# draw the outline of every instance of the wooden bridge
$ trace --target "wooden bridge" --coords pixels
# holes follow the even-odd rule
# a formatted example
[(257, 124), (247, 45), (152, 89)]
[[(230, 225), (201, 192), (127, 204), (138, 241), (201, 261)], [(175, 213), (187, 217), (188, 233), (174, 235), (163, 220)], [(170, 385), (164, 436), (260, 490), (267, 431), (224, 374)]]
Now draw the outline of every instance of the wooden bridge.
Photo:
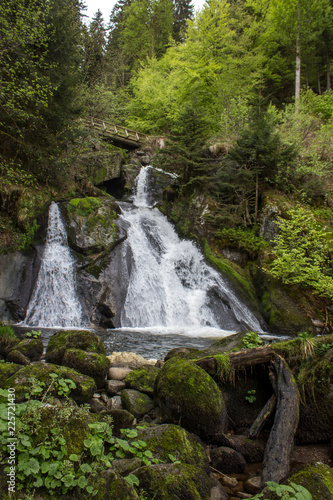
[(86, 126), (88, 128), (96, 130), (99, 134), (105, 137), (122, 145), (132, 147), (140, 147), (145, 143), (146, 139), (146, 135), (142, 133), (128, 129), (128, 128), (117, 125), (114, 125), (102, 120), (94, 118), (87, 119), (82, 119)]

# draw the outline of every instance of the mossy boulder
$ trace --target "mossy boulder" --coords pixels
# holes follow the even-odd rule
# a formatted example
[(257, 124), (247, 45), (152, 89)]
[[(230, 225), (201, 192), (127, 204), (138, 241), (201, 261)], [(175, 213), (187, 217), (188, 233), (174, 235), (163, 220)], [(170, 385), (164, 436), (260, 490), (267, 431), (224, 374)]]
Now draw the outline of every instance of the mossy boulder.
[(149, 365), (145, 365), (131, 371), (127, 376), (125, 380), (126, 384), (129, 388), (137, 390), (146, 394), (152, 397), (154, 392), (154, 387), (157, 376), (159, 372), (159, 368)]
[(96, 496), (92, 497), (96, 500), (113, 500), (120, 499), (133, 500), (140, 500), (140, 498), (133, 486), (132, 486), (123, 478), (119, 474), (115, 472), (111, 469), (105, 471), (98, 475), (98, 477), (94, 478), (91, 484), (98, 492)]
[(133, 425), (135, 418), (133, 414), (126, 410), (122, 409), (112, 409), (107, 413), (112, 417), (113, 425), (113, 434), (118, 437), (121, 433), (121, 429), (129, 428)]
[(107, 197), (99, 198), (88, 197), (72, 199), (67, 205), (68, 227), (68, 236), (69, 244), (76, 250), (88, 255), (112, 249), (116, 242), (118, 237), (118, 230), (115, 221), (118, 217), (119, 209), (118, 205), (111, 199)]
[(0, 355), (4, 357), (6, 357), (6, 356), (10, 350), (14, 348), (14, 346), (18, 344), (19, 342), (19, 338), (15, 335), (14, 330), (9, 326), (7, 326), (3, 325), (5, 326), (0, 326)]
[(64, 331), (56, 332), (51, 338), (46, 350), (46, 362), (67, 366), (93, 378), (99, 388), (104, 386), (110, 363), (106, 355), (105, 348), (101, 340), (94, 332), (88, 331), (72, 331)]
[(164, 364), (157, 378), (155, 386), (155, 399), (162, 412), (163, 417), (166, 421), (179, 424), (186, 429), (198, 435), (204, 439), (215, 434), (218, 430), (222, 431), (225, 426), (226, 412), (222, 394), (216, 382), (202, 369), (190, 361), (177, 358), (172, 358)]
[(132, 389), (126, 389), (121, 392), (121, 398), (122, 404), (124, 408), (135, 416), (140, 417), (144, 415), (153, 409), (153, 401), (148, 395), (136, 390)]
[(44, 388), (44, 393), (47, 389), (52, 381), (50, 374), (55, 373), (59, 378), (70, 379), (76, 384), (76, 388), (71, 390), (69, 396), (79, 404), (88, 403), (92, 397), (96, 389), (95, 381), (90, 377), (86, 376), (66, 367), (41, 362), (37, 362), (21, 368), (13, 375), (7, 379), (4, 385), (4, 389), (15, 388), (15, 392), (16, 402), (21, 402), (25, 401), (25, 394), (28, 393), (32, 385), (29, 379), (31, 378), (46, 384)]
[(6, 359), (9, 361), (15, 362), (14, 356), (14, 352), (18, 352), (20, 353), (31, 362), (38, 361), (40, 360), (43, 354), (44, 349), (43, 342), (41, 338), (31, 338), (22, 340), (17, 344), (16, 344), (14, 349), (10, 350), (8, 354)]
[(209, 467), (207, 456), (202, 443), (198, 437), (177, 425), (171, 424), (163, 424), (161, 425), (151, 425), (139, 431), (138, 435), (138, 439), (145, 441), (147, 444), (147, 449), (151, 450), (155, 458), (166, 462), (170, 462), (170, 454), (179, 462), (198, 466), (208, 471)]
[(106, 378), (110, 363), (107, 357), (96, 353), (86, 352), (79, 349), (67, 349), (62, 360), (62, 365), (72, 368), (77, 371), (93, 378), (96, 382), (97, 388), (102, 388), (105, 386)]
[(97, 353), (105, 355), (106, 353), (105, 348), (100, 338), (92, 331), (70, 330), (68, 331), (63, 331), (55, 332), (50, 339), (46, 349), (46, 361), (51, 363), (60, 364), (67, 349), (80, 349), (84, 351)]
[[(146, 492), (149, 500), (156, 498), (167, 500), (212, 500), (211, 490), (215, 485), (207, 473), (200, 468), (194, 465), (184, 464), (159, 464), (142, 467), (136, 470), (135, 473), (140, 482), (140, 488)], [(229, 497), (222, 493), (214, 498), (226, 499)]]
[(10, 362), (1, 362), (0, 365), (0, 387), (4, 386), (6, 380), (12, 376), (18, 371), (22, 368), (22, 365)]
[(307, 466), (289, 478), (289, 481), (300, 485), (308, 489), (311, 494), (313, 500), (333, 500), (333, 469), (326, 465), (321, 463), (307, 465)]

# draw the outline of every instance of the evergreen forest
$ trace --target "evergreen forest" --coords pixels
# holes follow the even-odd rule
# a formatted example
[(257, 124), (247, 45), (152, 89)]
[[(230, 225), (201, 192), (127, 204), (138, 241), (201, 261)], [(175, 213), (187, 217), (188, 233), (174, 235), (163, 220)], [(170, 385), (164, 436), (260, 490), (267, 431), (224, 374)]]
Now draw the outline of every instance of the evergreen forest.
[[(202, 9), (196, 13), (190, 0), (118, 0), (108, 20), (98, 10), (91, 21), (87, 20), (84, 3), (79, 0), (1, 0), (0, 7), (0, 248), (2, 253), (25, 249), (38, 238), (38, 217), (53, 199), (57, 201), (91, 194), (93, 182), (80, 158), (94, 144), (110, 153), (118, 147), (102, 141), (86, 129), (84, 119), (97, 118), (145, 133), (154, 155), (154, 165), (177, 174), (177, 178), (167, 190), (161, 208), (184, 235), (196, 238), (205, 249), (206, 257), (222, 269), (228, 268), (240, 283), (247, 280), (250, 265), (257, 266), (273, 280), (310, 297), (328, 327), (333, 293), (332, 239), (333, 138), (333, 98), (330, 61), (333, 54), (333, 6), (331, 0), (207, 0)], [(246, 264), (226, 262), (222, 251), (229, 248), (246, 254)], [(262, 229), (266, 220), (274, 225), (274, 239)], [(153, 148), (156, 137), (163, 140), (164, 149)]]

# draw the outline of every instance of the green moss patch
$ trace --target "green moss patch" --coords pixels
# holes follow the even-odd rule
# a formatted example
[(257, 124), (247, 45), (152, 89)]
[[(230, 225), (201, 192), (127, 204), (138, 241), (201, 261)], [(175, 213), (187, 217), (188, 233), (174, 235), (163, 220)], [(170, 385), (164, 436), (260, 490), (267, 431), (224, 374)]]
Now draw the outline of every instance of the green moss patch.
[(67, 206), (67, 211), (72, 215), (76, 215), (86, 217), (102, 206), (102, 202), (99, 198), (93, 197), (87, 197), (83, 198), (75, 198), (70, 201)]

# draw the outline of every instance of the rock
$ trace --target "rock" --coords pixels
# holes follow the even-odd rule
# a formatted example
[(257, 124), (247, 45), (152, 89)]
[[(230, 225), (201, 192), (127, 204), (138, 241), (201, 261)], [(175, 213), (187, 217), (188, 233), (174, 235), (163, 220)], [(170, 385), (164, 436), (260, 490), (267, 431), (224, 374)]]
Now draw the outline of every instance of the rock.
[(261, 489), (261, 478), (260, 476), (256, 476), (256, 477), (249, 478), (248, 480), (244, 482), (244, 487), (246, 491), (247, 492), (253, 495), (258, 494)]
[(108, 356), (109, 359), (111, 364), (116, 363), (123, 363), (136, 365), (155, 364), (155, 360), (147, 360), (139, 354), (132, 352), (113, 352), (112, 355)]
[(108, 395), (113, 396), (119, 394), (126, 386), (125, 382), (118, 380), (107, 380), (106, 385), (106, 391)]
[(141, 467), (142, 463), (140, 459), (137, 457), (129, 459), (116, 459), (112, 461), (112, 468), (118, 473), (122, 476), (125, 476), (129, 474), (140, 467)]
[(111, 408), (114, 409), (123, 409), (122, 401), (120, 396), (113, 396), (109, 401), (111, 404)]
[(69, 396), (79, 404), (88, 403), (91, 399), (96, 389), (96, 384), (92, 378), (81, 374), (69, 368), (41, 362), (37, 362), (24, 367), (23, 367), (13, 375), (7, 379), (4, 385), (4, 389), (11, 388), (15, 388), (15, 394), (16, 402), (23, 402), (25, 399), (25, 395), (31, 386), (28, 378), (34, 378), (40, 382), (44, 382), (46, 385), (45, 391), (51, 382), (50, 374), (53, 373), (57, 374), (59, 378), (70, 379), (76, 384), (76, 388), (71, 390)]
[(103, 472), (96, 477), (95, 476), (90, 484), (99, 492), (94, 497), (95, 500), (113, 500), (117, 499), (136, 500), (140, 500), (140, 498), (133, 487), (124, 479), (117, 473), (111, 469), (110, 469)]
[(219, 448), (212, 449), (210, 454), (211, 458), (211, 464), (213, 468), (225, 474), (243, 473), (245, 469), (246, 462), (243, 456), (238, 452), (230, 448), (226, 447), (217, 447)]
[(167, 462), (170, 460), (170, 454), (176, 460), (181, 462), (198, 466), (209, 472), (209, 466), (207, 456), (202, 443), (198, 437), (177, 425), (169, 424), (155, 425), (151, 424), (138, 432), (138, 439), (145, 441), (147, 444), (147, 448), (153, 452), (154, 458)]
[(83, 198), (71, 199), (67, 206), (68, 228), (68, 239), (69, 243), (75, 250), (85, 254), (93, 254), (104, 251), (109, 251), (116, 243), (118, 239), (118, 232), (115, 222), (119, 208), (115, 201), (106, 197), (87, 197)]
[(62, 365), (72, 368), (79, 372), (92, 377), (95, 381), (98, 388), (102, 388), (105, 386), (107, 373), (109, 366), (109, 361), (105, 355), (101, 355), (93, 352), (86, 352), (79, 349), (67, 349), (62, 360)]
[(154, 405), (152, 399), (147, 395), (141, 392), (137, 391), (133, 389), (124, 389), (121, 394), (121, 400), (124, 408), (135, 416), (140, 417), (152, 410)]
[(90, 407), (90, 411), (93, 413), (99, 413), (104, 412), (106, 411), (106, 407), (104, 403), (98, 399), (96, 398), (92, 398), (89, 402)]
[(127, 411), (122, 409), (113, 409), (107, 413), (112, 417), (113, 423), (112, 422), (113, 428), (113, 433), (116, 437), (120, 435), (120, 430), (123, 429), (132, 427), (133, 424), (134, 426), (134, 419), (135, 421), (134, 415)]
[(0, 365), (0, 387), (4, 387), (5, 381), (12, 376), (22, 368), (22, 365), (9, 362), (1, 362)]
[(310, 464), (295, 474), (289, 477), (289, 481), (304, 487), (312, 494), (312, 500), (333, 500), (333, 469), (324, 464), (318, 462), (314, 464)]
[(252, 440), (247, 437), (242, 435), (223, 434), (219, 434), (214, 436), (214, 443), (231, 448), (242, 454), (245, 459), (247, 463), (254, 463), (261, 462), (264, 456), (266, 444), (265, 442), (257, 439), (256, 440)]
[(16, 363), (25, 366), (31, 363), (30, 362), (29, 358), (19, 351), (15, 349), (12, 349), (8, 354), (6, 358), (7, 361), (10, 362)]
[(57, 332), (51, 337), (46, 350), (46, 361), (55, 364), (67, 366), (74, 369), (79, 372), (94, 378), (98, 388), (104, 387), (106, 381), (106, 377), (109, 366), (109, 361), (105, 354), (105, 349), (103, 344), (99, 337), (94, 332), (88, 331), (73, 331), (61, 331)]
[(166, 420), (180, 425), (191, 432), (193, 432), (204, 439), (215, 434), (217, 431), (221, 431), (225, 428), (226, 411), (221, 391), (214, 380), (202, 369), (190, 361), (173, 358), (166, 362), (157, 377), (155, 388), (155, 399), (162, 412), (162, 417)]
[(142, 366), (142, 367), (132, 370), (127, 376), (125, 380), (127, 387), (137, 390), (146, 394), (153, 397), (154, 391), (154, 387), (156, 379), (160, 369), (154, 366)]
[[(26, 358), (31, 362), (38, 361), (40, 360), (43, 354), (44, 349), (43, 342), (41, 338), (29, 338), (21, 341), (15, 345), (15, 351), (19, 351)], [(15, 362), (10, 356), (13, 350), (8, 352), (7, 358), (10, 357), (10, 359), (7, 360)]]
[(121, 381), (126, 379), (127, 375), (130, 373), (131, 369), (127, 367), (120, 366), (120, 367), (115, 366), (111, 366), (108, 371), (108, 379), (117, 380)]
[[(207, 500), (211, 500), (211, 491), (216, 485), (206, 473), (199, 467), (193, 465), (183, 464), (159, 464), (142, 467), (136, 470), (135, 473), (140, 482), (140, 487), (147, 492), (149, 496), (165, 500), (181, 500), (185, 498), (188, 500), (199, 500), (197, 499)], [(227, 500), (227, 495), (222, 496), (222, 492), (219, 497), (214, 497), (223, 500)]]

